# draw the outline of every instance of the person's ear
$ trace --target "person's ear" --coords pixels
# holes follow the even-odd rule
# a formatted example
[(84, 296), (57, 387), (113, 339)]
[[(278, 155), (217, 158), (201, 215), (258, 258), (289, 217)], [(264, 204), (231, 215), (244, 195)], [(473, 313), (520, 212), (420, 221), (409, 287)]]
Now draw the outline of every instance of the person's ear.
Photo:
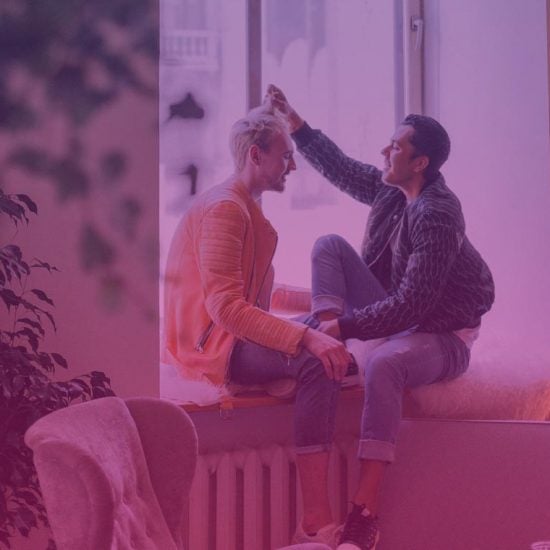
[(428, 167), (429, 163), (429, 159), (426, 155), (422, 155), (420, 156), (415, 158), (414, 161), (414, 165), (413, 170), (418, 173), (422, 172)]
[(249, 150), (249, 155), (250, 159), (255, 166), (259, 166), (260, 162), (260, 158), (261, 152), (260, 148), (256, 145), (252, 145)]

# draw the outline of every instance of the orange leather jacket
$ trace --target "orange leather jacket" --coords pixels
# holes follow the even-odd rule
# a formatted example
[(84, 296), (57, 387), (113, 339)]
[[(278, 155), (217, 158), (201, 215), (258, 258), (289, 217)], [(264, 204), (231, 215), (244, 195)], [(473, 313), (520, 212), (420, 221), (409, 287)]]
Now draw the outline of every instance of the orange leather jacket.
[(165, 284), (164, 339), (163, 360), (176, 366), (186, 378), (198, 380), (205, 378), (218, 386), (226, 381), (230, 354), (236, 339), (247, 340), (292, 356), (298, 353), (306, 325), (278, 318), (267, 312), (273, 279), (272, 260), (277, 242), (277, 234), (244, 185), (238, 181), (215, 186), (199, 197), (183, 218), (174, 235), (168, 257)]

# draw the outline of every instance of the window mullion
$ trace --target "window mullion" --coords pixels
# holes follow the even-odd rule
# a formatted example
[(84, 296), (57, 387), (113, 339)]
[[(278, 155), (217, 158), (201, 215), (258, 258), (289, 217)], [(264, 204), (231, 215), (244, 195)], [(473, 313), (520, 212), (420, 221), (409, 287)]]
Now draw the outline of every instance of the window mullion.
[(424, 89), (423, 84), (424, 64), (423, 60), (424, 42), (424, 23), (423, 0), (403, 0), (403, 63), (404, 85), (404, 111), (405, 115), (411, 113), (423, 114), (424, 110)]
[(249, 110), (259, 105), (262, 100), (262, 38), (261, 34), (262, 18), (262, 0), (247, 0), (246, 4), (247, 14), (247, 81), (246, 85), (247, 95), (247, 109)]

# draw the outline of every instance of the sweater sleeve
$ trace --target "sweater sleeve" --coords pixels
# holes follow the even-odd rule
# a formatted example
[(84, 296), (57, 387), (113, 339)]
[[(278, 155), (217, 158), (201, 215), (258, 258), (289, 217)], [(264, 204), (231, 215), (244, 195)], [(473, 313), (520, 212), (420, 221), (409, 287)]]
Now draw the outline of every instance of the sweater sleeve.
[(319, 130), (313, 130), (306, 122), (296, 131), (292, 135), (297, 145), (298, 150), (310, 164), (334, 185), (357, 200), (370, 205), (384, 185), (381, 179), (382, 175), (381, 171), (376, 167), (353, 159), (344, 154), (338, 146)]
[(460, 249), (462, 238), (456, 227), (445, 215), (432, 214), (417, 221), (411, 233), (412, 252), (409, 257), (406, 269), (398, 288), (385, 299), (361, 309), (354, 310), (353, 316), (341, 318), (339, 324), (343, 338), (358, 338), (364, 340), (388, 336), (416, 326), (430, 311), (445, 287), (452, 266)]
[(307, 327), (303, 324), (277, 318), (248, 302), (246, 294), (249, 290), (250, 282), (245, 283), (242, 267), (243, 263), (242, 252), (246, 231), (250, 230), (249, 222), (241, 208), (233, 201), (222, 201), (209, 208), (204, 214), (197, 241), (197, 253), (206, 309), (214, 322), (228, 332), (241, 339), (253, 342), (266, 347), (292, 355), (296, 354), (300, 349), (300, 344)]

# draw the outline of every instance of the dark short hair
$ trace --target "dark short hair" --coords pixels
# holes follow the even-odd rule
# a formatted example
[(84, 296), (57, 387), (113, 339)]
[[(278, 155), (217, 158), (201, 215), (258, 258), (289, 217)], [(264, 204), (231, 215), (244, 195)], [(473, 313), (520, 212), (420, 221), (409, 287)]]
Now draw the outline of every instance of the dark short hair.
[(410, 114), (403, 120), (402, 125), (407, 125), (413, 127), (414, 132), (410, 138), (410, 142), (413, 146), (417, 156), (423, 155), (427, 156), (429, 160), (429, 164), (423, 173), (427, 180), (432, 180), (438, 177), (440, 168), (448, 158), (450, 153), (450, 139), (447, 132), (439, 122), (432, 118), (424, 115)]

